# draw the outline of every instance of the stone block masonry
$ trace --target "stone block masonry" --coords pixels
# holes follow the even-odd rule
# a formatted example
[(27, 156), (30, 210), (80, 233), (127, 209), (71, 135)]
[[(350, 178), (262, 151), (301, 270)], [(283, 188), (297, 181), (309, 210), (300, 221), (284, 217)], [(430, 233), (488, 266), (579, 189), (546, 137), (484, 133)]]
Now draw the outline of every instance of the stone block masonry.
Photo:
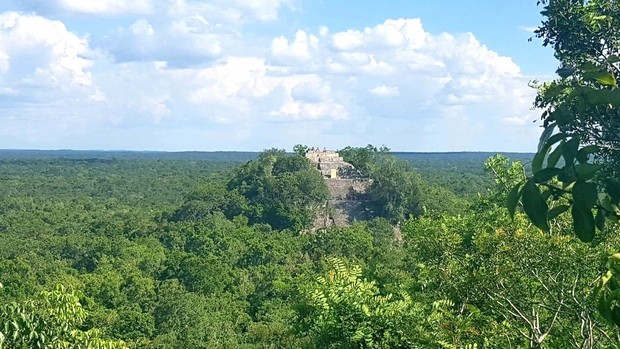
[(325, 228), (331, 226), (349, 226), (355, 221), (366, 220), (371, 218), (368, 210), (367, 192), (372, 184), (372, 180), (364, 178), (354, 167), (352, 164), (345, 162), (336, 151), (324, 149), (312, 148), (305, 155), (314, 166), (322, 174), (329, 191), (331, 198), (326, 204), (323, 212), (316, 219), (313, 230)]

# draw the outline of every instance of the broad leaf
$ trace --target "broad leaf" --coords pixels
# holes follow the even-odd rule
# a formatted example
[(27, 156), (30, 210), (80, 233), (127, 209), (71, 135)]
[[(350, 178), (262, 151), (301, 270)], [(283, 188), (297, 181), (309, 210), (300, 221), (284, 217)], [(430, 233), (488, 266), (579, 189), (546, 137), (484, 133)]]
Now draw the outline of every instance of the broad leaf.
[(567, 211), (571, 206), (569, 205), (561, 205), (555, 207), (550, 210), (549, 209), (548, 218), (549, 220), (553, 220), (554, 219), (561, 214)]
[[(605, 295), (599, 295), (597, 302), (597, 308), (600, 315), (610, 323), (614, 323), (612, 315), (611, 307), (608, 301), (606, 293)], [(605, 286), (605, 284), (609, 279), (613, 277), (610, 272), (607, 273), (611, 275), (603, 275), (603, 281), (601, 289)]]
[(605, 183), (605, 185), (606, 191), (609, 196), (611, 203), (618, 204), (620, 203), (620, 181), (611, 179), (608, 179)]
[(558, 146), (549, 154), (549, 156), (547, 160), (547, 168), (551, 168), (556, 166), (562, 154), (562, 149), (565, 141), (563, 139)]
[(548, 181), (559, 174), (562, 170), (558, 168), (545, 168), (535, 173), (533, 178), (536, 183), (543, 183)]
[(509, 212), (511, 218), (514, 218), (515, 211), (519, 201), (519, 191), (521, 187), (521, 182), (513, 187), (507, 197), (506, 204), (506, 206)]
[(564, 188), (565, 188), (577, 180), (576, 179), (574, 172), (571, 168), (569, 168), (564, 170), (558, 174), (558, 180), (560, 180), (563, 184)]
[(595, 227), (594, 218), (591, 210), (585, 210), (579, 207), (580, 206), (573, 205), (571, 212), (573, 220), (573, 225), (574, 231), (577, 236), (581, 241), (586, 242), (590, 242), (594, 239), (595, 235)]
[(536, 153), (533, 160), (532, 161), (532, 172), (535, 173), (541, 171), (543, 162), (549, 151), (549, 146), (544, 146), (542, 150)]
[(595, 153), (600, 149), (598, 146), (594, 145), (591, 145), (584, 147), (577, 152), (576, 158), (579, 163), (585, 163), (589, 160), (589, 155)]
[(550, 147), (554, 144), (568, 137), (568, 135), (564, 133), (558, 133), (548, 138), (550, 139), (548, 139), (546, 142), (546, 146)]
[(599, 65), (595, 64), (591, 62), (587, 62), (582, 64), (579, 66), (579, 69), (585, 72), (595, 72), (599, 71), (604, 68), (603, 67)]
[(594, 177), (595, 175), (602, 167), (601, 165), (588, 163), (583, 163), (575, 166), (575, 170), (579, 178), (583, 180), (588, 180)]
[(593, 105), (607, 105), (620, 106), (620, 91), (616, 90), (600, 89), (595, 89), (588, 87), (582, 87), (581, 89), (587, 98), (587, 102)]
[(577, 137), (573, 137), (573, 138), (566, 142), (563, 147), (562, 150), (562, 156), (564, 157), (565, 163), (565, 167), (568, 166), (572, 166), (575, 158), (578, 152), (579, 144), (579, 140)]
[(595, 219), (595, 224), (597, 228), (601, 231), (603, 231), (605, 226), (605, 212), (604, 210), (599, 208), (597, 211), (597, 213)]
[(579, 207), (584, 210), (589, 210), (593, 208), (597, 201), (598, 195), (597, 188), (595, 184), (581, 181), (577, 181), (573, 187), (572, 192), (573, 201), (573, 205)]
[(524, 210), (527, 215), (535, 226), (548, 233), (549, 229), (547, 219), (548, 207), (546, 203), (543, 199), (538, 188), (533, 180), (528, 180), (525, 184), (521, 192), (522, 194), (522, 201)]
[(616, 84), (616, 80), (613, 74), (612, 74), (608, 72), (590, 72), (583, 75), (585, 79), (594, 80), (604, 85), (609, 86), (615, 86)]
[(538, 147), (538, 152), (540, 152), (546, 144), (549, 139), (553, 133), (554, 130), (556, 126), (555, 122), (545, 128), (540, 137)]
[(554, 98), (560, 95), (567, 87), (567, 86), (563, 84), (559, 84), (553, 83), (544, 91), (545, 98), (549, 99)]
[[(536, 173), (542, 169), (542, 165), (545, 158), (554, 144), (563, 140), (567, 135), (563, 133), (559, 133), (554, 135), (547, 138), (544, 144), (540, 150), (536, 153), (532, 162), (532, 173)], [(541, 141), (544, 139), (541, 137)]]
[(607, 60), (608, 62), (612, 64), (620, 62), (620, 57), (619, 57), (616, 55), (610, 55)]
[(575, 71), (573, 68), (560, 68), (556, 70), (556, 74), (557, 74), (562, 78), (567, 78), (573, 75)]
[(575, 120), (576, 116), (576, 114), (568, 110), (564, 105), (559, 105), (554, 111), (550, 113), (550, 118), (551, 120), (555, 120), (559, 126), (563, 126), (569, 124)]

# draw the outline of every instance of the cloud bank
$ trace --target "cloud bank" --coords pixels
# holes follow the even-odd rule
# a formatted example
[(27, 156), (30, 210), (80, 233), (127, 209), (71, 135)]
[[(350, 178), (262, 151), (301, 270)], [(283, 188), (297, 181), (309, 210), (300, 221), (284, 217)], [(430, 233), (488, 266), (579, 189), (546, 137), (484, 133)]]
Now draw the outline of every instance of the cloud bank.
[[(287, 147), (297, 143), (338, 148), (346, 145), (385, 144), (394, 149), (425, 151), (471, 150), (529, 150), (539, 130), (529, 122), (537, 117), (530, 109), (534, 94), (517, 64), (485, 46), (471, 33), (427, 33), (420, 18), (388, 19), (376, 25), (333, 32), (328, 27), (296, 29), (292, 34), (258, 33), (249, 29), (275, 22), (282, 11), (295, 11), (295, 3), (283, 0), (188, 1), (120, 0), (91, 1), (55, 0), (39, 5), (33, 0), (21, 0), (21, 10), (0, 13), (0, 122), (0, 148), (72, 148), (87, 149), (236, 150)], [(73, 25), (59, 14), (63, 11), (102, 26), (114, 17), (119, 22), (91, 33), (88, 26)]]

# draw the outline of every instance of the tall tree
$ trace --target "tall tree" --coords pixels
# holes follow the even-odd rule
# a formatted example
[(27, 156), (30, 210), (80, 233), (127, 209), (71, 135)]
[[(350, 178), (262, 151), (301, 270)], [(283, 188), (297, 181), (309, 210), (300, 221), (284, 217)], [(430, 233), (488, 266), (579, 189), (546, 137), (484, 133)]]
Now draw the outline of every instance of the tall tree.
[(320, 173), (316, 171), (305, 157), (298, 154), (286, 154), (284, 150), (272, 149), (260, 154), (258, 159), (247, 163), (236, 170), (228, 183), (228, 190), (237, 191), (248, 201), (248, 215), (252, 223), (267, 223), (277, 229), (291, 228), (299, 230), (309, 227), (315, 216), (317, 207), (325, 202), (328, 197), (328, 191)]
[[(507, 206), (512, 215), (521, 201), (524, 210), (534, 225), (545, 231), (549, 231), (549, 221), (566, 211), (570, 211), (574, 232), (579, 239), (585, 242), (593, 242), (597, 236), (596, 230), (603, 231), (608, 220), (617, 223), (620, 218), (620, 112), (620, 93), (618, 82), (620, 75), (620, 2), (612, 0), (539, 0), (544, 7), (541, 13), (545, 18), (536, 35), (543, 40), (543, 45), (553, 47), (561, 67), (556, 71), (560, 78), (540, 86), (535, 105), (543, 110), (542, 119), (544, 128), (532, 166), (533, 175), (513, 188), (507, 199)], [(599, 286), (599, 309), (604, 317), (620, 326), (620, 289), (618, 281), (620, 275), (615, 267), (616, 261), (612, 256), (609, 272), (601, 279)]]
[(556, 0), (547, 2), (541, 1), (545, 6), (542, 14), (546, 17), (536, 35), (543, 40), (543, 45), (552, 46), (561, 65), (557, 72), (561, 79), (542, 86), (535, 105), (545, 110), (543, 117), (546, 126), (556, 125), (563, 133), (578, 138), (582, 144), (591, 144), (598, 147), (592, 152), (608, 164), (608, 170), (617, 177), (620, 158), (620, 116), (618, 109), (620, 102), (620, 95), (617, 90), (617, 80), (620, 76), (620, 4), (614, 0)]
[(312, 344), (309, 348), (329, 348), (333, 349), (358, 348), (412, 348), (419, 344), (429, 344), (420, 336), (419, 327), (414, 325), (423, 321), (423, 314), (419, 306), (406, 293), (398, 297), (391, 295), (381, 295), (375, 283), (362, 278), (362, 270), (358, 265), (350, 268), (339, 258), (328, 258), (327, 262), (331, 269), (323, 276), (318, 277), (316, 281), (304, 287), (303, 300), (298, 309), (299, 330), (310, 337)]
[(5, 304), (0, 305), (0, 348), (22, 349), (67, 348), (101, 349), (105, 348), (116, 349), (128, 348), (123, 342), (103, 339), (97, 330), (84, 331), (80, 328), (87, 317), (87, 313), (80, 303), (78, 294), (67, 290), (59, 285), (54, 291), (44, 291), (36, 298), (17, 303)]
[[(620, 6), (616, 0), (558, 0), (548, 2), (542, 1), (545, 6), (542, 13), (546, 18), (542, 25), (535, 33), (544, 40), (543, 45), (552, 45), (561, 64), (558, 70), (559, 79), (540, 86), (535, 105), (543, 110), (542, 118), (545, 128), (541, 136), (537, 153), (532, 163), (533, 176), (515, 187), (508, 199), (509, 211), (514, 212), (520, 198), (525, 211), (535, 225), (545, 231), (549, 229), (548, 220), (569, 209), (574, 222), (574, 233), (583, 241), (589, 242), (595, 239), (595, 229), (603, 230), (607, 218), (617, 222), (620, 217), (620, 183), (618, 175), (618, 167), (620, 156), (620, 95), (617, 80), (620, 75), (619, 39)], [(568, 204), (550, 208), (548, 199), (558, 199), (562, 197), (568, 198)]]

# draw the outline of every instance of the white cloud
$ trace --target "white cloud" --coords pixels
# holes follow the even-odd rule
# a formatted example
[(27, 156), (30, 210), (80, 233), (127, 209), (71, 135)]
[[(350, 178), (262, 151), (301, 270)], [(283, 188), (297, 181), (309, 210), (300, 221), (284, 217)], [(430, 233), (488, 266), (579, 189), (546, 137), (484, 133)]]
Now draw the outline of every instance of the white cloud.
[[(196, 65), (204, 65), (223, 56), (226, 51), (242, 50), (247, 44), (242, 37), (243, 28), (246, 24), (276, 20), (283, 7), (292, 7), (292, 0), (212, 0), (208, 1), (186, 0), (172, 0), (164, 2), (154, 2), (150, 8), (154, 10), (146, 16), (137, 17), (131, 25), (119, 28), (96, 42), (101, 49), (110, 52), (119, 62), (136, 61), (165, 61), (171, 66), (185, 67)], [(287, 61), (303, 59), (308, 56), (316, 39), (313, 35), (304, 36), (305, 32), (300, 31), (298, 37), (291, 44), (284, 38), (274, 40), (274, 57)]]
[(156, 0), (47, 0), (43, 1), (37, 0), (20, 0), (17, 2), (23, 9), (35, 11), (40, 14), (55, 13), (64, 13), (68, 12), (72, 13), (88, 15), (101, 15), (108, 16), (134, 14), (135, 15), (151, 13), (155, 8)]
[(401, 47), (405, 46), (414, 49), (419, 48), (423, 46), (428, 35), (424, 30), (419, 19), (400, 19), (394, 20), (388, 19), (384, 23), (371, 28), (367, 27), (363, 31), (351, 30), (337, 33), (332, 36), (332, 45), (336, 50), (347, 51), (363, 48), (392, 47)]
[(86, 58), (91, 52), (87, 41), (68, 31), (62, 22), (49, 20), (45, 18), (33, 15), (24, 15), (14, 12), (0, 13), (0, 82), (12, 90), (27, 95), (31, 94), (34, 86), (39, 91), (43, 88), (47, 89), (47, 94), (55, 94), (53, 90), (94, 92), (91, 71), (92, 61)]
[(198, 14), (220, 21), (233, 22), (273, 21), (277, 19), (280, 11), (285, 7), (292, 7), (295, 0), (44, 0), (18, 0), (17, 4), (20, 8), (30, 11), (35, 11), (40, 14), (54, 14), (69, 13), (88, 16), (151, 16), (170, 15), (177, 16), (181, 14), (187, 15)]
[(292, 7), (294, 0), (170, 0), (164, 4), (160, 4), (160, 11), (169, 17), (176, 18), (198, 14), (216, 22), (237, 25), (250, 22), (267, 22), (276, 20), (283, 7)]
[(126, 29), (121, 29), (111, 37), (99, 44), (111, 52), (118, 61), (166, 61), (173, 65), (181, 66), (204, 63), (220, 56), (223, 51), (220, 39), (225, 36), (213, 32), (214, 27), (201, 14), (187, 17), (152, 23), (145, 19), (138, 19)]
[(363, 35), (360, 31), (348, 30), (346, 31), (337, 33), (332, 36), (332, 43), (334, 48), (338, 50), (345, 51), (352, 50), (361, 47), (363, 43)]
[(153, 4), (151, 0), (55, 0), (58, 2), (58, 6), (68, 11), (89, 14), (124, 14), (129, 13), (142, 14), (151, 12), (153, 9)]
[(232, 3), (236, 4), (241, 10), (252, 15), (257, 19), (263, 21), (272, 21), (277, 19), (280, 8), (289, 2), (281, 0), (233, 0)]
[[(337, 102), (330, 94), (330, 85), (316, 74), (306, 74), (284, 75), (283, 68), (273, 67), (266, 64), (264, 59), (253, 57), (230, 57), (224, 63), (208, 68), (192, 71), (191, 74), (196, 74), (193, 80), (196, 85), (203, 85), (193, 90), (189, 96), (189, 102), (205, 106), (210, 106), (210, 110), (226, 110), (227, 116), (217, 112), (215, 117), (219, 119), (231, 117), (239, 119), (272, 117), (279, 121), (307, 119), (342, 119), (348, 117), (344, 106)], [(175, 78), (188, 81), (187, 72)]]
[(318, 51), (318, 46), (319, 40), (316, 36), (307, 34), (304, 30), (298, 30), (293, 41), (289, 43), (288, 39), (282, 36), (273, 39), (271, 46), (271, 54), (275, 61), (286, 64), (297, 63), (304, 63), (310, 60), (314, 54)]
[(208, 14), (208, 18), (216, 18), (229, 21), (271, 21), (276, 20), (281, 9), (286, 6), (291, 7), (294, 1), (288, 0), (44, 0), (20, 0), (16, 3), (22, 8), (31, 11), (35, 11), (41, 14), (54, 13), (71, 13), (85, 15), (107, 16), (130, 15), (155, 15), (164, 13), (173, 14)]
[[(242, 43), (241, 33), (245, 25), (276, 20), (283, 8), (292, 8), (296, 0), (51, 0), (42, 2), (38, 0), (19, 0), (16, 5), (22, 9), (35, 12), (41, 15), (49, 15), (60, 18), (90, 17), (97, 28), (108, 28), (104, 35), (95, 35), (92, 40), (94, 47), (111, 55), (119, 62), (138, 61), (165, 61), (171, 66), (185, 67), (195, 65), (204, 65), (221, 56), (227, 49), (240, 49), (246, 43)], [(127, 20), (134, 22), (126, 25)]]
[[(481, 150), (490, 142), (521, 150), (525, 139), (534, 139), (529, 110), (534, 91), (529, 89), (518, 65), (482, 44), (471, 34), (432, 34), (425, 31), (419, 19), (395, 19), (371, 27), (333, 32), (326, 27), (298, 30), (291, 36), (247, 34), (243, 26), (250, 21), (272, 21), (289, 2), (280, 0), (250, 1), (201, 1), (175, 0), (150, 4), (144, 15), (128, 16), (122, 27), (109, 30), (106, 35), (79, 36), (68, 30), (65, 24), (38, 16), (11, 12), (0, 15), (0, 107), (6, 111), (0, 122), (10, 119), (13, 126), (0, 131), (0, 147), (7, 147), (11, 141), (30, 146), (41, 144), (52, 147), (70, 147), (62, 139), (77, 139), (97, 147), (110, 142), (116, 147), (140, 149), (177, 149), (206, 146), (216, 149), (253, 149), (302, 143), (339, 147), (349, 144), (386, 144), (394, 149), (439, 150)], [(117, 11), (105, 14), (140, 13), (120, 6), (129, 2), (109, 0), (97, 6), (116, 6)], [(14, 97), (29, 98), (29, 107), (17, 106)], [(109, 53), (109, 57), (92, 51), (90, 44)], [(177, 139), (179, 144), (162, 139), (166, 134)], [(57, 0), (54, 5), (67, 7), (70, 3)], [(190, 142), (186, 137), (206, 137)], [(32, 127), (27, 133), (17, 127)], [(46, 142), (46, 130), (53, 134)], [(231, 137), (217, 136), (218, 131)]]
[(369, 91), (372, 94), (376, 96), (383, 97), (389, 97), (398, 96), (400, 92), (398, 86), (392, 86), (380, 85), (373, 88)]
[(136, 36), (145, 37), (150, 37), (154, 36), (155, 32), (153, 28), (149, 22), (145, 19), (140, 19), (135, 22), (129, 27), (129, 32)]

